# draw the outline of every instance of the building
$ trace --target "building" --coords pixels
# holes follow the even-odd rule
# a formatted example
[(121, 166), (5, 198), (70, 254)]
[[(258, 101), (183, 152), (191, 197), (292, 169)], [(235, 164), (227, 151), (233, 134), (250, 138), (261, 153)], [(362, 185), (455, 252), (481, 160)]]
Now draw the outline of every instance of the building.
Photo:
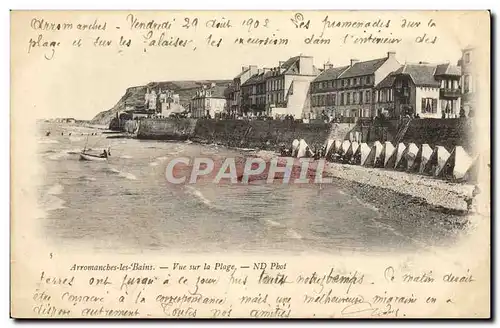
[(160, 88), (158, 99), (159, 97), (159, 109), (158, 114), (163, 117), (169, 117), (172, 113), (181, 112), (185, 110), (183, 106), (180, 105), (180, 97), (177, 93), (176, 95), (173, 90), (161, 90)]
[(376, 86), (392, 72), (401, 66), (395, 56), (395, 52), (388, 52), (386, 57), (362, 62), (356, 59), (350, 59), (350, 66), (344, 66), (336, 68), (328, 68), (313, 81), (310, 94), (311, 98), (311, 112), (313, 115), (326, 110), (330, 116), (337, 117), (373, 117), (377, 115), (373, 100), (373, 96)]
[(258, 116), (262, 115), (267, 114), (266, 97), (266, 80), (270, 75), (270, 69), (258, 69), (256, 74), (253, 75), (246, 81), (241, 85), (241, 109), (240, 113), (246, 116), (251, 115)]
[(398, 117), (399, 113), (396, 109), (395, 100), (394, 86), (394, 82), (397, 76), (392, 72), (385, 77), (382, 81), (375, 86), (373, 93), (372, 99), (374, 111), (375, 116), (381, 116), (389, 118), (392, 117)]
[(269, 74), (266, 74), (266, 82), (265, 86), (267, 114), (273, 116), (290, 115), (296, 118), (302, 118), (305, 111), (309, 111), (309, 94), (310, 83), (318, 76), (320, 72), (313, 64), (313, 57), (300, 55), (291, 58), (284, 62), (279, 62), (278, 66), (270, 69)]
[(333, 65), (327, 62), (324, 66), (323, 70), (317, 78), (316, 77), (311, 85), (311, 102), (310, 102), (312, 118), (317, 118), (324, 114), (331, 118), (335, 117), (335, 110), (337, 103), (337, 93), (334, 84), (338, 77), (349, 68), (349, 66), (333, 67)]
[(242, 114), (241, 100), (242, 101), (241, 89), (241, 85), (245, 83), (247, 80), (258, 72), (257, 65), (251, 65), (249, 66), (243, 66), (241, 71), (233, 80), (231, 84), (226, 92), (227, 110), (228, 114)]
[(224, 95), (225, 86), (218, 86), (213, 83), (210, 86), (204, 85), (198, 90), (196, 92), (195, 96), (192, 98), (190, 103), (191, 117), (196, 118), (209, 117), (214, 118), (221, 113), (225, 111), (226, 107), (226, 99)]
[(156, 91), (153, 89), (151, 90), (148, 88), (145, 95), (145, 106), (147, 111), (150, 111), (156, 113), (158, 106), (158, 99)]
[(468, 46), (462, 50), (462, 56), (458, 64), (461, 68), (461, 92), (462, 106), (464, 110), (464, 115), (469, 116), (470, 111), (475, 109), (476, 85), (477, 85), (478, 77), (474, 69), (475, 59), (474, 55), (476, 53), (473, 47)]
[[(390, 112), (390, 117), (398, 117), (402, 115), (418, 116), (422, 118), (454, 118), (459, 116), (460, 106), (460, 89), (459, 84), (461, 73), (458, 67), (448, 63), (439, 65), (423, 63), (417, 64), (405, 64), (393, 73), (394, 77), (393, 88), (389, 101), (393, 103), (394, 110)], [(384, 96), (379, 93), (375, 101), (378, 102), (385, 100)]]

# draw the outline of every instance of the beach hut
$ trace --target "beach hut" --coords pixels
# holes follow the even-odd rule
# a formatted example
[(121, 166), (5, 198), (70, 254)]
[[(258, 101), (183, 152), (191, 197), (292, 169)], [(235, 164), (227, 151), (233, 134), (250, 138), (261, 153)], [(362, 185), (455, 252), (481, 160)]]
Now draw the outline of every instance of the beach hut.
[(357, 148), (356, 152), (354, 153), (353, 160), (353, 164), (358, 165), (364, 165), (369, 154), (371, 150), (369, 146), (365, 143), (361, 143)]
[(296, 157), (298, 151), (299, 145), (300, 144), (299, 140), (295, 139), (294, 139), (292, 143), (291, 152), (292, 157)]
[(375, 166), (378, 167), (386, 167), (386, 164), (388, 161), (393, 152), (394, 152), (395, 148), (391, 142), (387, 141), (383, 144), (382, 150), (378, 162)]
[(399, 143), (396, 147), (393, 152), (390, 156), (386, 163), (386, 168), (390, 168), (395, 169), (398, 165), (402, 158), (402, 156), (406, 149), (406, 145), (403, 143)]
[(364, 164), (362, 165), (366, 166), (373, 167), (377, 161), (378, 161), (382, 151), (383, 146), (382, 145), (379, 141), (376, 141), (371, 148), (370, 152), (367, 157)]
[(441, 177), (446, 179), (459, 180), (463, 179), (468, 170), (471, 166), (473, 162), (472, 158), (465, 151), (462, 146), (456, 146), (452, 151), (439, 175)]
[(469, 183), (476, 183), (478, 182), (480, 159), (478, 155), (472, 162), (471, 166), (469, 168), (466, 172), (463, 179)]
[(347, 163), (352, 163), (352, 161), (357, 150), (359, 146), (358, 142), (354, 141), (352, 142), (351, 142), (350, 146), (346, 153), (344, 157), (344, 162)]
[(314, 156), (308, 145), (305, 141), (304, 139), (301, 139), (299, 143), (299, 145), (297, 153), (297, 158), (310, 157)]
[(406, 148), (403, 153), (401, 159), (398, 164), (397, 163), (396, 169), (402, 170), (409, 171), (413, 165), (417, 156), (419, 150), (418, 146), (414, 143), (410, 143)]
[(346, 154), (350, 146), (351, 142), (348, 140), (344, 140), (341, 145), (340, 150), (340, 152), (339, 152), (342, 156)]
[(438, 176), (440, 172), (444, 167), (446, 162), (450, 156), (450, 154), (446, 148), (442, 146), (436, 146), (431, 155), (429, 159), (425, 165), (423, 173), (428, 174), (434, 176)]
[(324, 149), (325, 153), (324, 154), (326, 158), (327, 156), (332, 149), (332, 148), (334, 144), (334, 139), (328, 139), (325, 144)]
[(410, 168), (410, 171), (413, 172), (423, 173), (425, 166), (430, 158), (433, 152), (432, 148), (427, 144), (424, 144), (420, 146), (420, 147), (413, 164)]

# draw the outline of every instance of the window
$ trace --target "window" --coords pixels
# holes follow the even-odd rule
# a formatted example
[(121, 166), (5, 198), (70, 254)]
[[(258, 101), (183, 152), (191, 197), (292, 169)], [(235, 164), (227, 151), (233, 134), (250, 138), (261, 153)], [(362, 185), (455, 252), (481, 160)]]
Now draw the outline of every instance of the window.
[(347, 99), (346, 98), (346, 103), (348, 106), (351, 102), (351, 94), (349, 91), (346, 95)]
[(355, 85), (355, 80), (353, 77), (351, 80), (351, 85)]
[(433, 114), (437, 113), (437, 99), (435, 98), (422, 98), (421, 111), (423, 113), (433, 113)]
[(470, 63), (470, 54), (471, 53), (467, 52), (464, 57), (465, 57), (465, 63)]
[(344, 105), (344, 93), (341, 93), (340, 96), (340, 105)]
[(336, 96), (334, 93), (332, 96), (332, 105), (336, 105)]
[(470, 76), (469, 75), (465, 75), (464, 78), (464, 93), (468, 94), (471, 90), (470, 80)]
[(370, 103), (370, 91), (366, 91), (365, 94), (365, 103)]
[(362, 104), (363, 102), (363, 93), (361, 90), (359, 93), (359, 104)]

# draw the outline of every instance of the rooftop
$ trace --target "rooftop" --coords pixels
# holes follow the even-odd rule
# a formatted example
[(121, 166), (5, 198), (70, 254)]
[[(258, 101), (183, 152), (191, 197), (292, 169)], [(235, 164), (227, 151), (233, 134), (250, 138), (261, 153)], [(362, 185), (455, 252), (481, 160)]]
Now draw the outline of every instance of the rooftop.
[(348, 66), (342, 66), (340, 67), (334, 67), (324, 70), (315, 80), (314, 78), (314, 82), (320, 82), (324, 81), (333, 80), (335, 79), (347, 69), (350, 67)]
[(341, 78), (346, 78), (363, 76), (372, 74), (385, 63), (388, 57), (381, 58), (367, 61), (365, 61), (356, 63), (339, 76)]

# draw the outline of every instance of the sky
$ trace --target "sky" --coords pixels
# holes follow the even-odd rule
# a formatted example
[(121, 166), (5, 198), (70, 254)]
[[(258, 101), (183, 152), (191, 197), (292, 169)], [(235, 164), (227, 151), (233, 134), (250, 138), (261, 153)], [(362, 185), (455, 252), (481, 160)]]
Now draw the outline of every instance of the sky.
[[(60, 117), (73, 117), (79, 119), (91, 119), (101, 111), (110, 109), (122, 96), (127, 88), (155, 81), (219, 79), (231, 79), (241, 71), (241, 67), (252, 64), (261, 67), (273, 67), (290, 57), (300, 54), (313, 56), (315, 65), (320, 69), (327, 60), (335, 66), (348, 65), (351, 58), (366, 60), (384, 57), (388, 51), (395, 51), (399, 63), (422, 61), (436, 63), (449, 62), (456, 64), (461, 55), (461, 49), (469, 45), (489, 45), (489, 18), (485, 12), (393, 12), (301, 11), (302, 20), (292, 11), (185, 12), (177, 11), (135, 12), (115, 11), (43, 12), (14, 12), (11, 16), (11, 110), (29, 112), (31, 117), (41, 118)], [(288, 38), (288, 45), (237, 45), (234, 40), (241, 37), (245, 40), (249, 38)], [(149, 46), (150, 40), (158, 40), (162, 32), (166, 33), (165, 39), (178, 38), (192, 41), (185, 47), (169, 47)], [(401, 43), (387, 44), (355, 44), (353, 40), (368, 35), (401, 39)], [(149, 38), (147, 29), (134, 28), (132, 24), (152, 21), (172, 24), (168, 30), (155, 29)], [(49, 23), (74, 24), (71, 30), (38, 30), (41, 19)], [(319, 45), (307, 44), (303, 40), (313, 37), (317, 38), (322, 34), (326, 16), (329, 27), (324, 30), (323, 39), (329, 39), (331, 43)], [(231, 28), (209, 28), (212, 19), (222, 22), (230, 21)], [(105, 22), (105, 30), (78, 30), (78, 23), (103, 27)], [(363, 23), (361, 28), (345, 28), (337, 26), (349, 21)], [(110, 46), (96, 46), (92, 43), (98, 38), (112, 41)], [(121, 36), (132, 41), (129, 47), (117, 44)], [(404, 21), (421, 22), (418, 27), (401, 26)], [(59, 42), (53, 52), (49, 42)], [(436, 41), (434, 43), (416, 42), (416, 40)], [(81, 47), (71, 45), (79, 39)], [(210, 34), (213, 46), (206, 43)], [(248, 30), (250, 18), (254, 27)], [(221, 37), (222, 43), (216, 47)]]

